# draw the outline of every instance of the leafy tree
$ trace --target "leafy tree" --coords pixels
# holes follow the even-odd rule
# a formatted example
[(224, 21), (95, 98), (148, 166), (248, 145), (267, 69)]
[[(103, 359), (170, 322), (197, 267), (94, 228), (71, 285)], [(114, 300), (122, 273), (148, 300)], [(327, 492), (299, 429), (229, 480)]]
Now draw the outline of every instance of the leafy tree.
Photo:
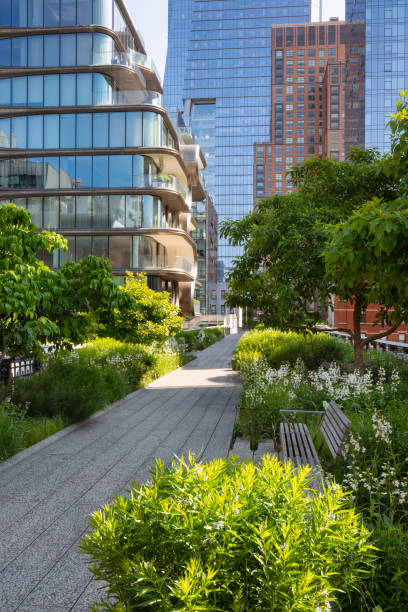
[[(363, 369), (363, 347), (374, 339), (378, 339), (395, 331), (403, 321), (408, 319), (408, 200), (400, 199), (385, 203), (378, 199), (373, 199), (355, 211), (346, 221), (331, 228), (331, 236), (324, 249), (326, 276), (333, 283), (337, 296), (353, 304), (353, 330), (347, 330), (353, 340), (355, 355), (355, 365), (362, 373)], [(380, 305), (376, 321), (385, 329), (366, 338), (361, 337), (360, 323), (362, 311), (366, 309), (369, 303), (376, 303)]]
[(181, 331), (183, 319), (180, 315), (180, 309), (171, 303), (169, 292), (157, 292), (147, 287), (147, 280), (144, 274), (135, 274), (127, 272), (124, 286), (120, 287), (122, 294), (132, 298), (128, 307), (117, 311), (115, 321), (112, 327), (107, 327), (107, 334), (121, 341), (133, 343), (148, 344), (155, 342), (161, 345), (171, 336)]
[[(299, 192), (262, 201), (254, 212), (239, 221), (227, 221), (222, 224), (222, 234), (234, 245), (243, 245), (243, 254), (235, 260), (228, 279), (231, 287), (226, 301), (230, 306), (245, 305), (256, 307), (263, 311), (268, 324), (283, 328), (315, 328), (316, 318), (310, 307), (315, 300), (328, 306), (330, 294), (336, 293), (354, 305), (354, 329), (338, 329), (352, 335), (355, 350), (355, 366), (362, 370), (362, 347), (370, 340), (387, 335), (401, 323), (401, 309), (405, 308), (402, 300), (404, 289), (397, 290), (397, 283), (391, 281), (390, 275), (374, 283), (383, 273), (384, 257), (387, 252), (387, 270), (391, 273), (393, 258), (400, 272), (405, 265), (396, 248), (390, 250), (391, 234), (401, 241), (405, 230), (401, 218), (404, 202), (397, 199), (400, 187), (399, 182), (387, 168), (388, 158), (381, 158), (375, 150), (353, 149), (344, 162), (315, 158), (294, 169), (292, 173), (292, 180)], [(392, 327), (366, 339), (361, 338), (360, 322), (361, 312), (372, 301), (382, 303), (377, 322)], [(363, 230), (365, 221), (370, 223), (369, 232)], [(383, 227), (384, 215), (389, 224)], [(351, 247), (347, 240), (354, 242)]]
[(42, 351), (42, 345), (47, 342), (68, 349), (72, 344), (82, 342), (100, 327), (111, 323), (116, 309), (125, 308), (132, 300), (119, 290), (114, 280), (109, 259), (88, 256), (79, 263), (67, 262), (58, 271), (53, 271), (37, 256), (40, 251), (52, 252), (57, 249), (67, 250), (66, 240), (60, 235), (45, 231), (39, 234), (37, 228), (31, 221), (31, 213), (10, 203), (0, 207), (0, 364), (6, 355), (19, 356), (39, 355)]

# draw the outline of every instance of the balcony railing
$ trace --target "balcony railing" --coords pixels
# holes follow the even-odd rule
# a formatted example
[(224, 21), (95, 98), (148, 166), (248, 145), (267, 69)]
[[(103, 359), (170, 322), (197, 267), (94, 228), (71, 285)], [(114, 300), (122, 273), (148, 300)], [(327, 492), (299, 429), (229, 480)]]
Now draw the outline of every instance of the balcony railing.
[(183, 257), (181, 256), (175, 256), (173, 257), (168, 257), (169, 260), (164, 268), (166, 270), (170, 270), (175, 269), (182, 270), (188, 274), (193, 275), (194, 271), (194, 267), (192, 263)]
[(139, 255), (137, 259), (134, 263), (134, 265), (137, 269), (144, 270), (150, 270), (173, 271), (181, 270), (192, 276), (194, 275), (194, 264), (181, 256), (161, 256), (153, 257), (149, 256), (145, 257)]
[(175, 177), (171, 175), (160, 175), (134, 174), (133, 177), (133, 184), (135, 187), (156, 188), (172, 189), (176, 191), (187, 201), (187, 193), (186, 191)]
[(134, 51), (126, 52), (115, 51), (95, 51), (93, 57), (93, 65), (120, 65), (132, 68), (141, 67), (148, 68), (158, 74), (154, 62), (147, 56), (139, 52)]

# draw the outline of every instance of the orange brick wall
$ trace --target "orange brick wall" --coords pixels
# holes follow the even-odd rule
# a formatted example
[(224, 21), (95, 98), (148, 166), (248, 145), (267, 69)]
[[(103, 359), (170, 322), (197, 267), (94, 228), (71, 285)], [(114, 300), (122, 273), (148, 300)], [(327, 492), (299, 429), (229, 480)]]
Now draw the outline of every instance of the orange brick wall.
[[(334, 327), (346, 327), (353, 330), (353, 312), (352, 305), (348, 302), (341, 301), (336, 295), (334, 298)], [(369, 336), (384, 330), (380, 325), (373, 325), (378, 310), (378, 306), (375, 304), (370, 304), (365, 314), (365, 322), (360, 323), (362, 332)], [(384, 338), (386, 340), (398, 342), (408, 342), (408, 326), (404, 324), (399, 327), (395, 332)]]

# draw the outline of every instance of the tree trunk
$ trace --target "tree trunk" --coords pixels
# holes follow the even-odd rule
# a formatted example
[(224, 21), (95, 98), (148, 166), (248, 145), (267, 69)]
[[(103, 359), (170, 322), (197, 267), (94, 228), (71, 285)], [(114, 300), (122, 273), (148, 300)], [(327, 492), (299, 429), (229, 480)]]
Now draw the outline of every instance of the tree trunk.
[(360, 375), (364, 375), (363, 354), (363, 344), (361, 336), (361, 305), (360, 301), (356, 299), (354, 306), (353, 317), (353, 328), (354, 336), (353, 334), (354, 356), (354, 363), (355, 369), (359, 370)]

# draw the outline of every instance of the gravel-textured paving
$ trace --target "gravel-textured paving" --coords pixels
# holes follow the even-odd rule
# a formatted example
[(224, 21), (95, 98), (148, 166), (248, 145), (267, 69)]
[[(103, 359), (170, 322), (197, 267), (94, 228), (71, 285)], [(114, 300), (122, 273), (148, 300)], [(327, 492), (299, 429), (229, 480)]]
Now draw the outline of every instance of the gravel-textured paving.
[(6, 612), (17, 610), (27, 612), (55, 612), (59, 610), (87, 610), (100, 596), (100, 586), (93, 581), (84, 559), (78, 552), (78, 546), (85, 532), (89, 513), (104, 504), (129, 484), (130, 479), (143, 481), (156, 456), (168, 461), (175, 455), (186, 454), (190, 449), (208, 459), (227, 455), (230, 445), (237, 401), (240, 391), (238, 376), (230, 367), (231, 355), (240, 335), (231, 335), (202, 352), (194, 361), (121, 400), (108, 410), (79, 425), (72, 426), (0, 465), (0, 610)]

